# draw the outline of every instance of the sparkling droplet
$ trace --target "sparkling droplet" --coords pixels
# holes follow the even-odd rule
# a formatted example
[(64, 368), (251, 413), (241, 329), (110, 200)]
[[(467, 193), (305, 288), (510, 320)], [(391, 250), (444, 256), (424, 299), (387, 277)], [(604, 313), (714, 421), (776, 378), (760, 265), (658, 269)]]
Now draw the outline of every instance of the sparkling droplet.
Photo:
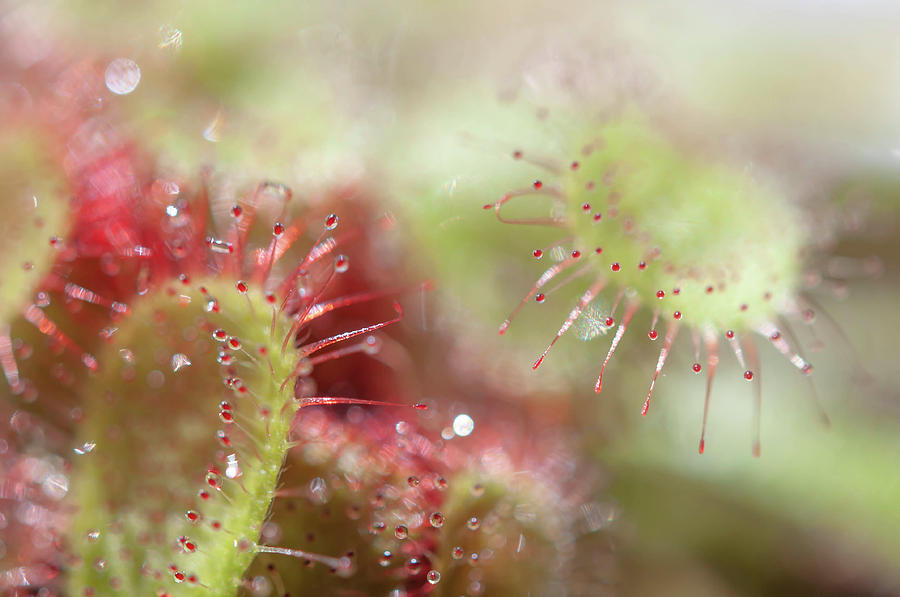
[(430, 570), (426, 576), (427, 582), (433, 585), (437, 584), (440, 580), (441, 576), (437, 570)]
[(81, 445), (73, 449), (73, 452), (78, 455), (84, 455), (89, 453), (93, 451), (96, 446), (96, 442), (85, 442)]
[(331, 214), (326, 217), (325, 222), (325, 226), (326, 230), (333, 230), (337, 227), (338, 223), (338, 216), (334, 214)]
[(394, 535), (397, 539), (402, 540), (406, 539), (408, 536), (408, 528), (404, 525), (398, 525), (394, 531)]
[(618, 262), (614, 262), (610, 267), (611, 271), (615, 272), (619, 272), (621, 268), (620, 264)]
[(543, 256), (543, 251), (540, 249), (535, 249), (532, 254), (535, 259), (541, 259)]
[(388, 550), (384, 550), (379, 557), (379, 565), (383, 567), (389, 566), (392, 560), (393, 556), (392, 552)]
[(439, 512), (435, 512), (430, 515), (429, 521), (432, 527), (439, 528), (443, 526), (444, 520), (444, 516)]
[(744, 372), (744, 377), (747, 381), (751, 381), (753, 378), (753, 372), (749, 370), (748, 370)]
[(535, 301), (538, 303), (542, 303), (545, 301), (546, 297), (544, 293), (538, 293), (535, 297)]
[(334, 265), (336, 273), (342, 273), (346, 272), (349, 268), (349, 259), (344, 255), (338, 255), (335, 259)]
[(191, 365), (192, 364), (188, 357), (182, 353), (177, 353), (172, 356), (171, 365), (173, 372), (177, 372), (183, 368)]
[(461, 437), (465, 437), (471, 434), (474, 429), (474, 420), (467, 414), (459, 414), (454, 418), (452, 426), (455, 434)]
[(407, 572), (411, 575), (417, 575), (421, 570), (422, 563), (420, 559), (415, 557), (410, 557), (407, 561), (405, 565)]
[(459, 560), (463, 558), (465, 554), (464, 550), (461, 546), (457, 546), (452, 549), (451, 556), (454, 560)]
[(119, 95), (125, 95), (134, 91), (140, 82), (141, 76), (141, 71), (137, 63), (132, 60), (125, 58), (117, 58), (109, 63), (105, 71), (105, 83), (107, 88), (113, 93)]
[(480, 520), (476, 517), (473, 516), (467, 520), (466, 525), (468, 529), (473, 531), (477, 530), (480, 526)]
[(700, 373), (702, 369), (702, 367), (700, 363), (695, 362), (692, 366), (692, 370), (696, 373)]

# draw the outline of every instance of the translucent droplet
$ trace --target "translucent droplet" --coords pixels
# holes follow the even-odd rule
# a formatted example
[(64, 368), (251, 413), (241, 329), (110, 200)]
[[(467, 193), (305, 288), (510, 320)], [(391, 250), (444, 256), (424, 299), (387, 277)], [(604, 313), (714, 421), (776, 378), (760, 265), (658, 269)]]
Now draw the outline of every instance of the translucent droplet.
[(466, 525), (468, 529), (473, 530), (477, 530), (480, 526), (480, 522), (478, 518), (473, 516), (467, 520)]
[(390, 565), (393, 555), (391, 551), (385, 549), (379, 558), (379, 566), (386, 567)]
[(109, 63), (105, 72), (105, 83), (107, 88), (113, 93), (120, 95), (125, 95), (134, 91), (140, 82), (141, 76), (141, 72), (137, 63), (132, 60), (125, 58), (118, 58)]
[(398, 525), (394, 531), (394, 535), (397, 539), (402, 540), (406, 539), (408, 536), (408, 528), (404, 525)]
[(182, 353), (177, 353), (172, 356), (171, 363), (172, 368), (173, 372), (178, 372), (179, 370), (192, 364), (188, 357)]
[(439, 512), (435, 512), (431, 514), (429, 519), (431, 526), (435, 528), (439, 528), (443, 525), (444, 521), (444, 516)]
[(426, 578), (429, 583), (433, 585), (439, 582), (441, 577), (440, 573), (436, 570), (431, 570), (427, 573)]
[(474, 429), (474, 420), (467, 414), (460, 414), (454, 418), (452, 426), (455, 434), (461, 437), (465, 437), (472, 433)]
[(89, 453), (93, 451), (96, 446), (96, 442), (84, 442), (82, 445), (73, 449), (73, 452), (78, 455), (84, 455)]

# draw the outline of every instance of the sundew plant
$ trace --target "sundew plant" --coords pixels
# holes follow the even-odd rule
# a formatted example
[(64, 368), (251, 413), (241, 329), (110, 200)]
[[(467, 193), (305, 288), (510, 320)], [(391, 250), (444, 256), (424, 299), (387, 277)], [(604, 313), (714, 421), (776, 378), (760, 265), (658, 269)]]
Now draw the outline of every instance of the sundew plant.
[(888, 5), (777, 3), (727, 9), (701, 0), (685, 5), (569, 2), (551, 7), (540, 2), (248, 5), (159, 1), (138, 5), (34, 0), (0, 5), (0, 298), (0, 595), (298, 596), (889, 595), (900, 594), (900, 421), (895, 380), (898, 155), (896, 10)]

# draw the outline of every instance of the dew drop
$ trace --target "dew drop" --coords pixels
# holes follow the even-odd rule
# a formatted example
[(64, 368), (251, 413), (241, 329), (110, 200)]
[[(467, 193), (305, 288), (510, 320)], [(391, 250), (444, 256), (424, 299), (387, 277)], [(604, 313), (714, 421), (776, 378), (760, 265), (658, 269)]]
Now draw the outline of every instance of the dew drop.
[(679, 311), (675, 311), (673, 314), (673, 318), (676, 320), (680, 320), (682, 317), (682, 313)]
[(216, 253), (223, 254), (229, 254), (233, 253), (233, 245), (229, 242), (218, 239), (208, 238), (207, 240), (207, 244), (212, 251)]
[(452, 425), (455, 434), (461, 437), (465, 437), (471, 434), (474, 429), (474, 420), (467, 414), (459, 414), (454, 419)]
[(422, 563), (420, 559), (415, 557), (410, 557), (407, 561), (405, 565), (406, 571), (411, 575), (417, 575), (421, 570)]
[(235, 218), (239, 218), (242, 216), (243, 210), (240, 206), (236, 204), (232, 206), (231, 211), (231, 215)]
[(73, 452), (78, 455), (85, 455), (93, 451), (96, 446), (96, 442), (84, 442), (83, 444), (73, 449)]
[(581, 257), (581, 252), (578, 250), (574, 250), (571, 252), (571, 256), (573, 259), (577, 259)]
[(171, 365), (173, 372), (177, 372), (183, 368), (191, 365), (192, 364), (188, 357), (182, 353), (177, 353), (172, 356)]
[(325, 230), (333, 230), (337, 227), (338, 223), (338, 216), (332, 213), (326, 217), (325, 222)]
[(276, 238), (280, 238), (284, 233), (285, 229), (283, 224), (280, 222), (276, 222), (273, 226), (273, 234)]
[(535, 297), (535, 301), (538, 303), (543, 303), (546, 299), (546, 297), (544, 293), (537, 293)]
[(380, 566), (385, 567), (389, 566), (392, 560), (393, 556), (392, 552), (388, 550), (384, 550), (379, 557), (378, 561)]
[(540, 190), (543, 186), (543, 185), (542, 181), (538, 180), (535, 180), (533, 184), (533, 188), (536, 190)]
[(223, 342), (227, 340), (228, 336), (227, 332), (223, 329), (220, 328), (213, 331), (212, 336), (214, 339), (220, 342)]
[(654, 329), (650, 329), (648, 333), (648, 338), (651, 340), (655, 340), (658, 338), (658, 334), (657, 330)]
[(232, 337), (228, 339), (228, 347), (233, 350), (240, 350), (242, 346), (240, 339), (236, 337)]
[(477, 517), (473, 516), (467, 520), (466, 525), (468, 529), (473, 531), (477, 530), (480, 526), (480, 521)]
[(615, 323), (615, 318), (609, 316), (605, 318), (605, 325), (608, 327), (613, 327)]
[(541, 259), (543, 256), (543, 251), (540, 249), (535, 249), (532, 254), (535, 259)]
[(733, 330), (727, 330), (725, 336), (729, 339), (733, 339), (735, 334)]
[(658, 290), (656, 293), (656, 297), (659, 299), (663, 299), (665, 296), (665, 292), (662, 290)]
[(702, 367), (700, 363), (696, 362), (692, 365), (692, 369), (694, 373), (700, 373), (702, 369)]
[(342, 273), (346, 272), (349, 268), (349, 259), (344, 255), (339, 255), (335, 258), (334, 265), (335, 271), (338, 273)]
[(192, 523), (198, 523), (201, 517), (199, 513), (193, 510), (188, 510), (185, 514), (185, 518)]
[(619, 272), (621, 268), (620, 264), (618, 262), (614, 262), (610, 267), (611, 271), (615, 272)]
[(463, 558), (465, 554), (464, 550), (461, 546), (457, 546), (452, 549), (451, 556), (454, 560), (459, 560)]
[(437, 584), (440, 580), (441, 576), (437, 570), (430, 570), (426, 576), (427, 582), (433, 585)]
[(404, 525), (398, 525), (394, 530), (394, 535), (397, 539), (402, 540), (406, 539), (408, 536), (408, 528)]
[(430, 515), (429, 521), (432, 527), (439, 528), (443, 526), (444, 522), (444, 516), (439, 512), (435, 512)]
[(750, 381), (752, 380), (754, 375), (752, 371), (748, 370), (744, 372), (744, 376), (745, 380)]
[(125, 95), (134, 91), (140, 82), (141, 76), (141, 72), (137, 63), (132, 60), (125, 58), (117, 58), (109, 63), (105, 71), (105, 83), (107, 88), (113, 93), (119, 95)]
[(245, 282), (241, 280), (236, 283), (236, 287), (237, 291), (241, 294), (246, 294), (248, 290), (248, 286), (247, 286), (246, 282)]

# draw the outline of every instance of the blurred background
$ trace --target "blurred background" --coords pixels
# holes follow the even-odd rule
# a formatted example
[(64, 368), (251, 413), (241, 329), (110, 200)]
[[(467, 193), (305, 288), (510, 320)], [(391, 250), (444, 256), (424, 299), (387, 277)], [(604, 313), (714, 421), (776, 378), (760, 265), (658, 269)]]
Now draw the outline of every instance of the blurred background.
[[(0, 7), (2, 103), (28, 102), (23, 79), (38, 78), (46, 65), (81, 56), (106, 63), (107, 103), (163, 171), (189, 176), (210, 165), (238, 183), (263, 179), (281, 180), (311, 204), (336, 184), (354, 182), (380, 196), (416, 250), (408, 257), (437, 284), (417, 331), (450, 337), (445, 372), (517, 394), (515, 401), (483, 407), (485, 425), (493, 408), (522, 409), (578, 439), (580, 464), (604, 471), (605, 484), (596, 490), (616, 559), (603, 582), (582, 594), (668, 595), (900, 595), (900, 396), (897, 381), (900, 285), (900, 5), (882, 0), (729, 3), (472, 1), (451, 2), (312, 2), (225, 5), (211, 2), (4, 2)], [(569, 308), (531, 310), (505, 338), (496, 328), (542, 270), (526, 257), (548, 237), (497, 224), (480, 206), (536, 177), (530, 167), (509, 159), (512, 149), (526, 147), (557, 154), (579, 118), (611, 112), (630, 104), (703, 140), (705, 145), (771, 177), (801, 211), (811, 248), (807, 270), (820, 281), (812, 292), (839, 327), (818, 318), (815, 384), (833, 425), (824, 428), (810, 404), (808, 384), (774, 349), (763, 347), (762, 457), (750, 456), (752, 396), (732, 359), (725, 357), (713, 397), (706, 455), (696, 454), (705, 381), (689, 372), (692, 356), (687, 337), (662, 375), (652, 415), (639, 415), (656, 356), (641, 342), (621, 347), (599, 398), (591, 387), (609, 340), (565, 338), (540, 372), (529, 368)]]

